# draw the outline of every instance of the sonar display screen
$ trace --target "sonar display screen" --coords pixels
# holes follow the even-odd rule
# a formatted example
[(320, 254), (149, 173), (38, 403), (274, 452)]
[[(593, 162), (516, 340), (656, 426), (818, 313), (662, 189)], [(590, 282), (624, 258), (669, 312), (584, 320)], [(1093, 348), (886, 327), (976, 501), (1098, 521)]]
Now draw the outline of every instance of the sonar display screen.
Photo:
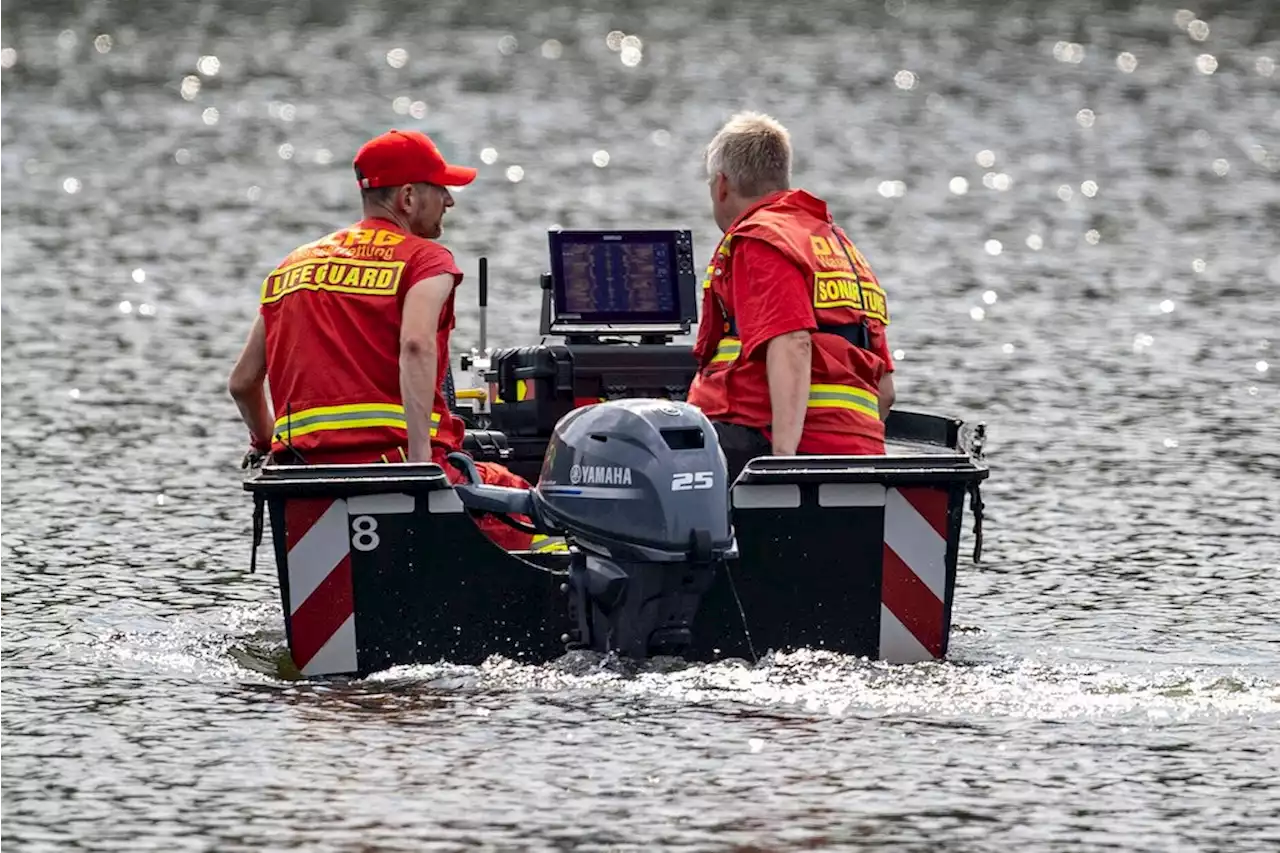
[(611, 320), (676, 318), (679, 310), (672, 246), (666, 241), (622, 241), (610, 242), (593, 240), (581, 242), (564, 242), (560, 248), (557, 288), (557, 313), (588, 319)]

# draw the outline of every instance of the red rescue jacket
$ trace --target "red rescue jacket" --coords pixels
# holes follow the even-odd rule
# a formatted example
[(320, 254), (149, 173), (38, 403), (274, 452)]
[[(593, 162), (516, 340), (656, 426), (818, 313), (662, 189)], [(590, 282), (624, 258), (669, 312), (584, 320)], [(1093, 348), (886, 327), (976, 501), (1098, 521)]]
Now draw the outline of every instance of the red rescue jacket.
[[(417, 281), (447, 272), (455, 276), (455, 288), (463, 278), (449, 251), (437, 243), (411, 235), (387, 220), (370, 218), (293, 250), (263, 283), (260, 308), (266, 327), (268, 381), (275, 414), (273, 453), (292, 446), (310, 463), (376, 460), (379, 454), (389, 455), (389, 461), (401, 461), (400, 449), (407, 447), (407, 431), (400, 385), (399, 359), (401, 314), (407, 290)], [(447, 450), (459, 450), (465, 424), (449, 411), (443, 389), (449, 362), (448, 339), (455, 322), (453, 293), (442, 311), (437, 333), (438, 368), (431, 429), (432, 445)]]
[(810, 281), (814, 324), (809, 400), (800, 446), (800, 453), (865, 454), (869, 443), (883, 453), (884, 428), (878, 410), (878, 390), (881, 377), (893, 367), (884, 330), (889, 321), (885, 294), (865, 258), (833, 221), (825, 203), (801, 189), (773, 193), (742, 214), (726, 232), (707, 271), (698, 339), (693, 349), (701, 367), (688, 396), (710, 419), (768, 430), (772, 417), (764, 348), (744, 359), (731, 310), (733, 289), (768, 287), (770, 282), (745, 281), (733, 273), (734, 246), (748, 239), (762, 240), (781, 252)]

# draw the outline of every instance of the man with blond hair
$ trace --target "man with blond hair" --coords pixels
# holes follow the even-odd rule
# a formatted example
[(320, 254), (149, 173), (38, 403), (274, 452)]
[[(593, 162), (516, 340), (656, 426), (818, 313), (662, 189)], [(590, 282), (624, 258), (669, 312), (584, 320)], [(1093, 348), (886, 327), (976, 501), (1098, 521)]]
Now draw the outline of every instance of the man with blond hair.
[(884, 454), (884, 420), (893, 402), (892, 362), (885, 329), (889, 321), (884, 291), (862, 254), (834, 222), (825, 202), (805, 191), (790, 188), (792, 155), (789, 131), (768, 115), (743, 111), (729, 120), (707, 146), (706, 163), (714, 219), (724, 235), (708, 268), (695, 353), (700, 367), (687, 398), (714, 422), (734, 479), (751, 458), (770, 455), (875, 455)]

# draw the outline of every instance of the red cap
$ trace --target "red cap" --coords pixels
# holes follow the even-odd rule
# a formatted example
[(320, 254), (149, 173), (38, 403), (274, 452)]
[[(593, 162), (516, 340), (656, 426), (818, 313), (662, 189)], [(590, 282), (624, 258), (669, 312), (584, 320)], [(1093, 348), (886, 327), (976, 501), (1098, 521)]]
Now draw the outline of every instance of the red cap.
[(475, 168), (448, 164), (430, 138), (419, 131), (402, 131), (393, 129), (367, 142), (359, 149), (354, 160), (356, 174), (362, 188), (397, 186), (414, 183), (427, 183), (443, 186), (463, 186), (472, 182), (478, 173)]

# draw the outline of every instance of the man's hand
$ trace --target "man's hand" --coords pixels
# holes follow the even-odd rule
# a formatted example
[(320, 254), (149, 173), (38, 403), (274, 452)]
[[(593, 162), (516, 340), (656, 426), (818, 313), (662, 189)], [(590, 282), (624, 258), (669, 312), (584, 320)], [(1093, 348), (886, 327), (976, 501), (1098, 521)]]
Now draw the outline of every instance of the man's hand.
[(261, 467), (265, 460), (269, 455), (269, 451), (262, 451), (255, 447), (251, 447), (242, 459), (240, 468), (244, 469), (257, 468)]
[(810, 332), (803, 330), (787, 333), (771, 339), (767, 344), (766, 364), (772, 413), (772, 454), (776, 456), (796, 455), (807, 411), (812, 360)]
[(438, 376), (438, 354), (437, 339), (441, 312), (455, 285), (454, 275), (447, 273), (421, 280), (413, 285), (406, 295), (403, 308), (400, 343), (400, 382), (408, 433), (408, 462), (425, 462), (431, 459), (430, 430)]

